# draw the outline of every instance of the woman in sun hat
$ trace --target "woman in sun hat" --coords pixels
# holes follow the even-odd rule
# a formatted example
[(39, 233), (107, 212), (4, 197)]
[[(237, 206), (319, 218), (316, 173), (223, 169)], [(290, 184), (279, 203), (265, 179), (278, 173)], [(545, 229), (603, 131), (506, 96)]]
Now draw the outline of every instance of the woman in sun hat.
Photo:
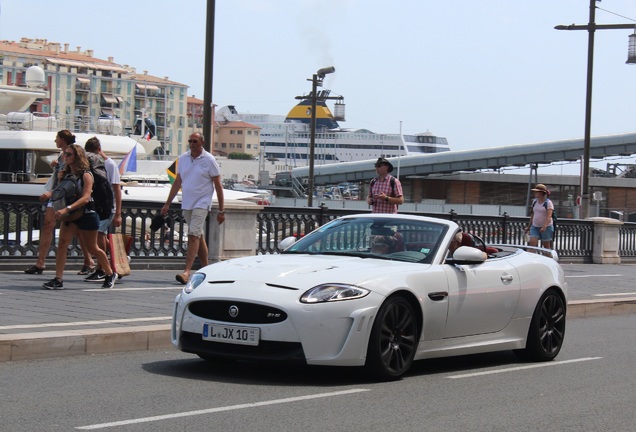
[(552, 249), (552, 243), (554, 232), (554, 228), (552, 216), (554, 210), (554, 206), (552, 202), (549, 198), (550, 192), (544, 184), (538, 184), (532, 189), (535, 197), (532, 203), (532, 210), (529, 223), (525, 230), (527, 233), (529, 230), (529, 246), (537, 246), (540, 239), (542, 247)]

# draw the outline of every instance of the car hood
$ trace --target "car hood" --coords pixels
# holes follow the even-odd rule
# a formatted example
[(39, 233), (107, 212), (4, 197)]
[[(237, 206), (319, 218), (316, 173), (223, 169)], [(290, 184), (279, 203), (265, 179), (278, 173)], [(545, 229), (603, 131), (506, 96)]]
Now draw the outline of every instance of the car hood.
[(251, 257), (239, 258), (213, 264), (198, 271), (206, 274), (208, 282), (217, 281), (238, 281), (277, 284), (298, 288), (308, 288), (320, 283), (336, 282), (363, 285), (365, 281), (386, 277), (390, 274), (403, 271), (412, 271), (414, 266), (419, 266), (420, 271), (428, 268), (429, 264), (417, 264), (379, 259), (326, 255), (260, 255)]

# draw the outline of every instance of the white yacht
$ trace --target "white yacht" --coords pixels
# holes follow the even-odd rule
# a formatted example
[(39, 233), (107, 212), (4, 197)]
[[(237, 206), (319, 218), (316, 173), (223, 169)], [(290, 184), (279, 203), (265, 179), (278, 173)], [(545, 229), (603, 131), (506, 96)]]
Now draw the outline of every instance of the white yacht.
[(26, 87), (0, 85), (0, 195), (39, 196), (42, 192), (42, 185), (52, 173), (51, 162), (58, 157), (60, 151), (54, 142), (58, 130), (69, 129), (76, 137), (76, 142), (81, 145), (93, 136), (98, 136), (106, 154), (115, 159), (123, 159), (134, 147), (137, 158), (144, 159), (149, 148), (134, 138), (122, 135), (123, 127), (118, 118), (104, 117), (93, 119), (77, 116), (61, 116), (29, 111), (34, 100), (47, 97), (47, 92), (40, 89), (44, 82), (44, 71), (37, 66), (31, 66), (26, 73)]
[[(143, 133), (147, 126), (151, 128), (152, 122), (145, 121), (138, 133), (129, 136), (125, 135), (127, 129), (117, 117), (105, 116), (94, 118), (71, 115), (51, 115), (46, 113), (30, 112), (30, 108), (37, 98), (47, 98), (47, 91), (40, 89), (44, 82), (44, 72), (37, 66), (31, 66), (26, 73), (26, 87), (0, 85), (0, 195), (37, 197), (43, 193), (43, 186), (52, 173), (51, 162), (58, 157), (60, 152), (54, 141), (58, 130), (69, 129), (76, 137), (76, 143), (82, 145), (91, 137), (98, 136), (105, 153), (118, 163), (134, 148), (140, 172), (128, 173), (122, 177), (123, 191), (122, 198), (126, 200), (157, 202), (166, 202), (170, 187), (166, 170), (174, 161), (161, 159), (160, 142), (155, 138)], [(256, 195), (250, 193), (226, 190), (225, 199), (250, 199)], [(146, 160), (150, 156), (153, 160)]]
[[(322, 164), (368, 160), (380, 157), (393, 157), (450, 151), (447, 139), (428, 132), (411, 135), (395, 133), (376, 133), (366, 129), (348, 129), (340, 127), (338, 121), (344, 121), (344, 103), (336, 102), (333, 115), (326, 102), (329, 98), (330, 90), (321, 90), (316, 97), (316, 127), (314, 156), (316, 164)], [(269, 160), (276, 160), (290, 168), (308, 165), (311, 135), (311, 94), (301, 98), (300, 102), (290, 110), (287, 116), (266, 114), (241, 114), (231, 105), (223, 107), (216, 112), (215, 118), (217, 122), (234, 121), (243, 121), (260, 127), (260, 142), (262, 155)]]

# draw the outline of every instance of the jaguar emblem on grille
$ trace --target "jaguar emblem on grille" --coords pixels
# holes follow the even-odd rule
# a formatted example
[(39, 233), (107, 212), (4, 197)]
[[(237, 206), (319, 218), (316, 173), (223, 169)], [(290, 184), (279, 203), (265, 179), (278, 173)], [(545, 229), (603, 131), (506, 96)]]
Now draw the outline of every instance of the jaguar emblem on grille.
[(233, 305), (231, 306), (230, 306), (228, 311), (229, 315), (233, 318), (236, 318), (239, 314), (239, 310), (237, 306)]

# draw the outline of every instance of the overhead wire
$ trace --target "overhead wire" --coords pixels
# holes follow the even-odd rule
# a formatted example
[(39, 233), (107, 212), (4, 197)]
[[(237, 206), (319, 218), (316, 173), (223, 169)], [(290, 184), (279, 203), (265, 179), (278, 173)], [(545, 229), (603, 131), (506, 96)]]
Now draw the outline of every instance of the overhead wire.
[(601, 10), (608, 13), (631, 21), (635, 21), (636, 23), (636, 19), (633, 19), (622, 15), (605, 9), (598, 6), (596, 6), (596, 9)]

